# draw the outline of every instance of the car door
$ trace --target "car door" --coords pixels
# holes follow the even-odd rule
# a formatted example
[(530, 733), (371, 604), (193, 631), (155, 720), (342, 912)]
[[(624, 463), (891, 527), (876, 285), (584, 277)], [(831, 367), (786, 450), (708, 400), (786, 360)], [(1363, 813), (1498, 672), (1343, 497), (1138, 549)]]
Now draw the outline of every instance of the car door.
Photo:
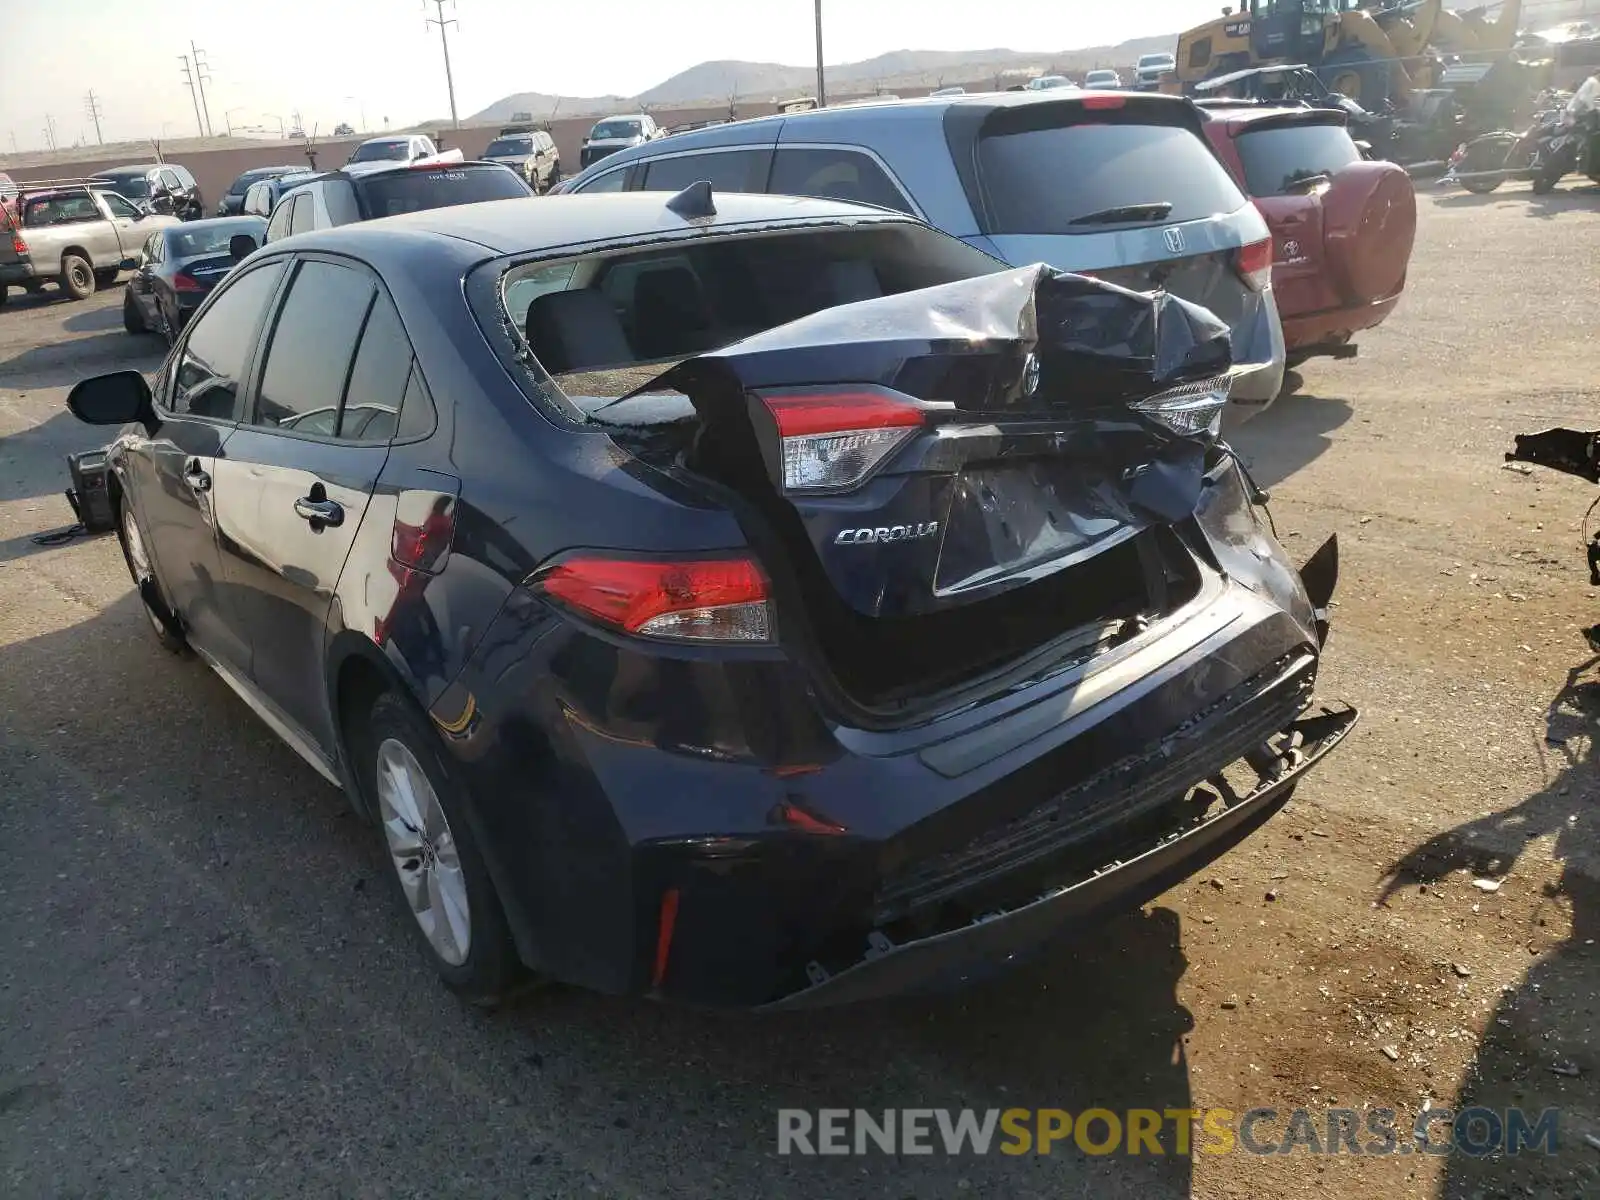
[(243, 673), (249, 666), (249, 643), (238, 635), (238, 624), (224, 583), (216, 535), (216, 507), (220, 494), (217, 464), (236, 423), (240, 386), (252, 361), (262, 323), (284, 274), (285, 263), (279, 259), (242, 272), (229, 280), (190, 326), (168, 359), (155, 388), (156, 429), (130, 456), (128, 488), (161, 584), (195, 649)]
[(156, 231), (148, 234), (138, 256), (135, 272), (126, 285), (128, 293), (146, 324), (147, 328), (157, 328), (159, 324), (154, 287), (155, 277), (160, 268), (164, 255), (164, 232)]
[[(241, 612), (254, 646), (252, 677), (260, 695), (332, 758), (336, 746), (324, 673), (324, 638), (333, 592), (387, 456), (411, 367), (410, 352), (391, 353), (393, 338), (382, 335), (400, 324), (392, 304), (369, 269), (349, 259), (307, 255), (298, 261), (263, 348), (247, 417), (229, 440), (220, 471), (219, 541), (224, 577), (241, 602)], [(342, 430), (346, 411), (360, 415)], [(390, 410), (378, 420), (369, 410), (376, 407)]]
[(150, 228), (142, 223), (145, 216), (137, 206), (117, 193), (106, 191), (99, 193), (99, 199), (109, 218), (114, 231), (115, 247), (107, 238), (107, 266), (117, 265), (127, 269), (136, 267), (140, 246), (149, 238)]

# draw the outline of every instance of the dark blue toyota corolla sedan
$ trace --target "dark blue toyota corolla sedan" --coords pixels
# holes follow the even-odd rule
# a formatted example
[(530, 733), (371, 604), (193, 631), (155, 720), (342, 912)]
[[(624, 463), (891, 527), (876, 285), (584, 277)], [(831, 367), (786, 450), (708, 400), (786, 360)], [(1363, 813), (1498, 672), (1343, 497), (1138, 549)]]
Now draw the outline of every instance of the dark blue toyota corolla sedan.
[(1355, 712), (1311, 700), (1338, 562), (1331, 543), (1297, 572), (1261, 523), (1262, 496), (1215, 434), (1231, 371), (1226, 327), (1202, 308), (1038, 267), (1012, 270), (904, 215), (842, 203), (713, 194), (701, 184), (685, 192), (468, 205), (305, 234), (251, 255), (206, 299), (152, 384), (133, 372), (84, 381), (68, 401), (80, 419), (123, 426), (110, 451), (123, 551), (157, 639), (196, 654), (379, 828), (421, 944), (449, 986), (488, 1002), (530, 973), (600, 989), (724, 1005), (814, 1005), (960, 983), (1040, 948), (1066, 929), (1147, 900), (1237, 843), (1282, 806), (1302, 775), (1349, 731)]

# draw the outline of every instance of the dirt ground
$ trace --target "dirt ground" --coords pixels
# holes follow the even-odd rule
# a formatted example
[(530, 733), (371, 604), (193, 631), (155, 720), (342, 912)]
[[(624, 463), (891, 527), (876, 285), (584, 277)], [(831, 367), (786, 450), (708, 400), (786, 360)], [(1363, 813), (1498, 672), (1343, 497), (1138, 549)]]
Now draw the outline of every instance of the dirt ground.
[[(1407, 300), (1353, 363), (1309, 363), (1297, 389), (1235, 439), (1273, 495), (1276, 526), (1297, 559), (1338, 530), (1344, 567), (1320, 689), (1363, 710), (1359, 729), (1264, 830), (1182, 887), (1006, 978), (958, 996), (775, 1019), (700, 1013), (553, 990), (489, 1018), (462, 1010), (429, 981), (385, 892), (373, 835), (343, 817), (342, 802), (200, 667), (164, 658), (142, 628), (114, 542), (102, 538), (44, 550), (30, 536), (66, 522), (59, 454), (96, 441), (60, 409), (65, 386), (81, 375), (156, 358), (119, 329), (116, 293), (81, 305), (18, 303), (0, 313), (0, 1084), (0, 1193), (9, 1196), (314, 1196), (1345, 1197), (1600, 1197), (1600, 1066), (1600, 780), (1595, 759), (1600, 690), (1580, 628), (1600, 619), (1580, 548), (1582, 515), (1599, 492), (1578, 480), (1502, 466), (1513, 433), (1561, 423), (1600, 428), (1600, 189), (1574, 187), (1541, 199), (1516, 186), (1489, 197), (1426, 195)], [(1396, 1109), (1401, 1154), (1109, 1156), (778, 1158), (778, 1107), (1277, 1108), (1256, 1139), (1281, 1142), (1290, 1112)], [(1424, 1153), (1409, 1134), (1419, 1110), (1559, 1108), (1559, 1153), (1480, 1158)]]

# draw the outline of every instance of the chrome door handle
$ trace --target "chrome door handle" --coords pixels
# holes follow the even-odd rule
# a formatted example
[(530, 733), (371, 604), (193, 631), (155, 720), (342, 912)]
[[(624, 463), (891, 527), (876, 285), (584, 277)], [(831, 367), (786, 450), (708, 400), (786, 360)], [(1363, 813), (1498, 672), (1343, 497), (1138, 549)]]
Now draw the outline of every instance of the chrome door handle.
[(344, 518), (344, 511), (341, 505), (331, 500), (301, 497), (293, 503), (297, 515), (313, 524), (314, 528), (320, 525), (334, 527), (341, 525)]

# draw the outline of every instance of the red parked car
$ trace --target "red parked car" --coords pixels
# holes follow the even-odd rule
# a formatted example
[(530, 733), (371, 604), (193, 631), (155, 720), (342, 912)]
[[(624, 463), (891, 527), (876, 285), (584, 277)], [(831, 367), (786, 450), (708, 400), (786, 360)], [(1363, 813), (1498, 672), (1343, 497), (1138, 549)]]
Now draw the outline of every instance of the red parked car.
[(1415, 192), (1406, 171), (1392, 163), (1367, 160), (1347, 130), (1345, 115), (1334, 110), (1215, 103), (1204, 106), (1212, 146), (1265, 216), (1275, 240), (1273, 283), (1285, 335), (1289, 368), (1315, 356), (1354, 357), (1353, 336), (1382, 323), (1394, 309), (1404, 289), (1416, 228)]

